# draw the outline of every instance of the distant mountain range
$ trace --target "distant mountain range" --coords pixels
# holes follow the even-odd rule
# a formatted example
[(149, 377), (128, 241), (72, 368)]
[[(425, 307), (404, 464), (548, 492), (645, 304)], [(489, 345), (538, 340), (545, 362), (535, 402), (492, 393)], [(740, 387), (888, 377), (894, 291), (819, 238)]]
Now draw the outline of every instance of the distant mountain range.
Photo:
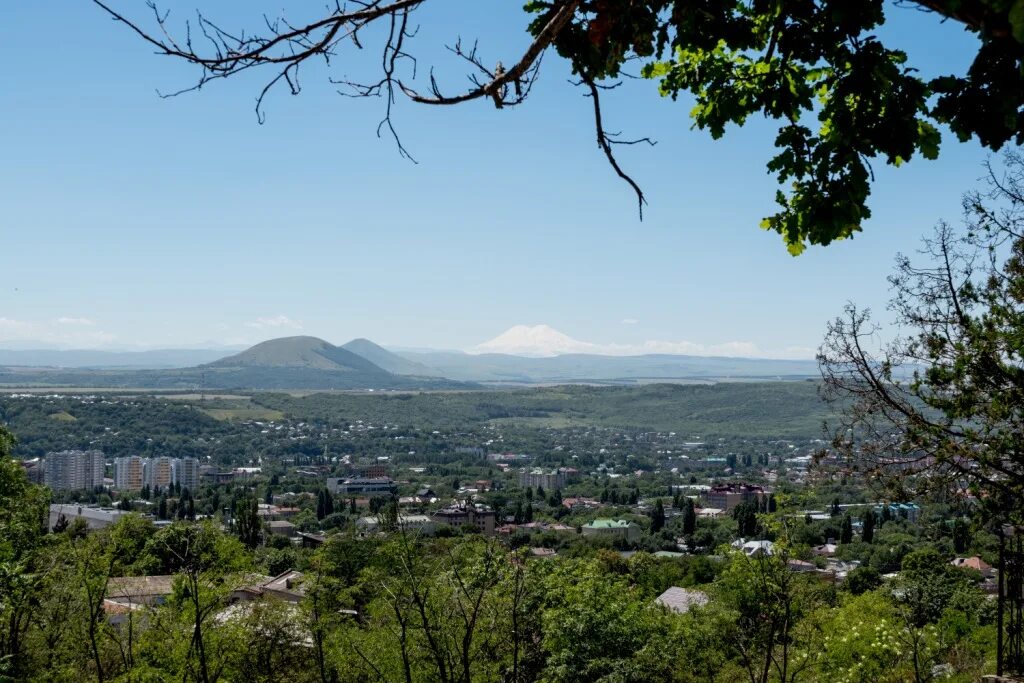
[(78, 350), (34, 349), (8, 349), (0, 348), (0, 366), (48, 367), (53, 368), (91, 368), (98, 369), (121, 368), (153, 369), (190, 367), (207, 363), (220, 359), (233, 350), (242, 350), (230, 348), (170, 349), (135, 351)]
[[(219, 389), (274, 390), (298, 389), (303, 390), (427, 390), (471, 388), (475, 385), (439, 377), (392, 373), (358, 354), (314, 337), (290, 337), (266, 341), (239, 353), (191, 367), (138, 369), (122, 367), (0, 367), (0, 385), (28, 387), (45, 387), (138, 388), (168, 390), (196, 390)], [(378, 355), (390, 353), (378, 346)]]
[(469, 388), (477, 384), (603, 383), (608, 384), (665, 381), (728, 381), (818, 378), (818, 370), (815, 361), (690, 356), (665, 354), (622, 356), (576, 353), (543, 357), (529, 357), (497, 353), (472, 354), (452, 351), (390, 351), (366, 339), (355, 339), (340, 347), (314, 337), (302, 336), (268, 340), (234, 355), (225, 356), (224, 350), (178, 350), (135, 352), (0, 350), (0, 385), (14, 386), (129, 387), (161, 389), (306, 389), (310, 390), (389, 389), (399, 390)]
[(547, 357), (527, 357), (505, 354), (469, 354), (457, 352), (401, 352), (401, 356), (435, 370), (442, 376), (463, 381), (530, 384), (558, 382), (586, 382), (629, 383), (663, 380), (693, 380), (726, 381), (816, 378), (820, 376), (816, 362), (808, 360), (782, 360), (654, 354), (631, 356), (611, 356), (592, 354), (569, 354)]

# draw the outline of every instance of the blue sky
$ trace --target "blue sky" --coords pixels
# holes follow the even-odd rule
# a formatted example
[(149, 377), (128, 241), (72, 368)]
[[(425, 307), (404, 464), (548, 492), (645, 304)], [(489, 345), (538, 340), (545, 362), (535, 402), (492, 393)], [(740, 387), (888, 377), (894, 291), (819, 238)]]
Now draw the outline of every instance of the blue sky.
[[(609, 170), (594, 143), (589, 101), (567, 82), (567, 66), (551, 53), (529, 103), (499, 111), (481, 101), (443, 110), (399, 102), (394, 120), (418, 165), (401, 159), (392, 142), (374, 135), (383, 102), (340, 98), (326, 78), (357, 74), (371, 55), (308, 70), (298, 98), (279, 90), (266, 101), (267, 121), (258, 126), (252, 104), (266, 74), (211, 85), (202, 92), (165, 100), (154, 93), (192, 84), (191, 68), (158, 56), (87, 1), (52, 4), (17, 0), (0, 4), (0, 59), (8, 66), (0, 96), (3, 161), (0, 165), (0, 340), (34, 340), (75, 347), (160, 347), (208, 343), (246, 343), (287, 334), (313, 334), (339, 344), (357, 336), (406, 347), (469, 348), (517, 324), (545, 324), (587, 344), (627, 346), (658, 340), (713, 351), (740, 342), (755, 355), (802, 356), (818, 345), (826, 323), (849, 299), (882, 311), (888, 296), (886, 278), (897, 251), (912, 251), (936, 219), (959, 217), (959, 195), (977, 184), (986, 154), (976, 143), (959, 144), (946, 134), (939, 162), (917, 160), (895, 171), (876, 164), (871, 220), (857, 239), (791, 258), (777, 235), (758, 230), (759, 219), (773, 211), (774, 179), (765, 172), (774, 129), (757, 121), (716, 141), (690, 127), (688, 102), (662, 99), (651, 82), (631, 82), (604, 97), (608, 128), (655, 138), (658, 146), (623, 149), (620, 160), (644, 187), (651, 203), (640, 223), (632, 194)], [(423, 63), (435, 62), (454, 91), (465, 72), (437, 49), (457, 36), (479, 37), (487, 56), (512, 62), (527, 40), (520, 2), (446, 2), (420, 14), (419, 54)], [(911, 9), (890, 8), (886, 33), (926, 75), (962, 69), (972, 56), (973, 40), (958, 27)], [(202, 3), (227, 27), (258, 27), (261, 8), (279, 8), (281, 2), (176, 0), (164, 4), (178, 17)], [(146, 18), (143, 0), (110, 0), (131, 15)], [(310, 16), (322, 3), (292, 2), (295, 11)]]

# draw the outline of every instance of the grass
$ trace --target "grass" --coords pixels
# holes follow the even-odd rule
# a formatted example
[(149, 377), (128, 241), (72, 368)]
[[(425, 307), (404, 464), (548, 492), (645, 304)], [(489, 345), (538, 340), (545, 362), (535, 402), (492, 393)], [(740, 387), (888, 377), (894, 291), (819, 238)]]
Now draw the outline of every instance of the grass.
[(256, 407), (249, 408), (205, 408), (201, 411), (217, 420), (221, 421), (242, 420), (277, 421), (281, 420), (285, 417), (284, 413), (280, 411), (271, 409)]
[(50, 419), (60, 422), (77, 422), (77, 418), (65, 411), (61, 411), (48, 415)]

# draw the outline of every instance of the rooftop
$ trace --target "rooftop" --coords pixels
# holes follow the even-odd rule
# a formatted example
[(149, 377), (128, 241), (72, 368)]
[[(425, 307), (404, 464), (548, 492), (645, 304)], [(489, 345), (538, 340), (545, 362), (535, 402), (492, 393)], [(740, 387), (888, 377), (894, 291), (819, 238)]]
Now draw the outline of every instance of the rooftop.
[(599, 529), (616, 528), (627, 528), (633, 523), (627, 520), (609, 519), (596, 519), (585, 525), (585, 528)]
[(688, 612), (692, 607), (706, 605), (709, 599), (707, 595), (700, 591), (690, 590), (683, 588), (674, 586), (669, 588), (663, 593), (655, 599), (655, 603), (665, 607), (680, 614)]

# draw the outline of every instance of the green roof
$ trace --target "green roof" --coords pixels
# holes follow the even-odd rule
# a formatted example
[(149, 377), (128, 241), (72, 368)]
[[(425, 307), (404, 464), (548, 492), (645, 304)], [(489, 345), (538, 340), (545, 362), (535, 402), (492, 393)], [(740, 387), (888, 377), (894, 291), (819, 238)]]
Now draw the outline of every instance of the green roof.
[(627, 528), (632, 523), (626, 520), (602, 519), (596, 519), (584, 526), (587, 528)]

